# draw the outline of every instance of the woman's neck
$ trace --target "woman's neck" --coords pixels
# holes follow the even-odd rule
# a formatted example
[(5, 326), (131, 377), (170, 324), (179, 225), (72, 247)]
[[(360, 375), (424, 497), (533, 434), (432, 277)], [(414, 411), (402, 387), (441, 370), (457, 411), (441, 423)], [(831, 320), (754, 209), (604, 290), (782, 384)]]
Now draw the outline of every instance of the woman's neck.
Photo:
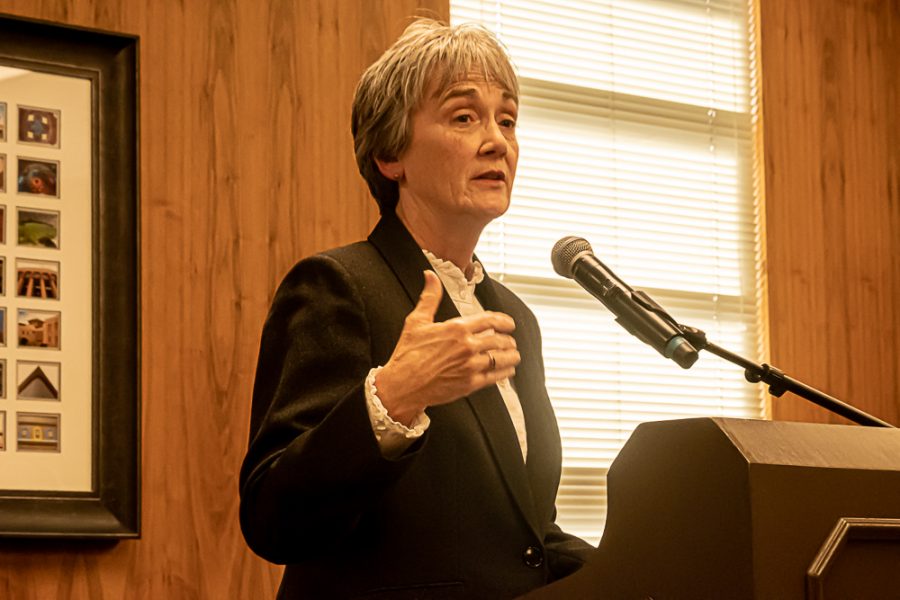
[(459, 223), (451, 219), (426, 211), (411, 209), (402, 202), (397, 205), (396, 214), (420, 247), (429, 251), (439, 258), (452, 262), (463, 271), (467, 278), (471, 274), (474, 251), (483, 228), (464, 223)]

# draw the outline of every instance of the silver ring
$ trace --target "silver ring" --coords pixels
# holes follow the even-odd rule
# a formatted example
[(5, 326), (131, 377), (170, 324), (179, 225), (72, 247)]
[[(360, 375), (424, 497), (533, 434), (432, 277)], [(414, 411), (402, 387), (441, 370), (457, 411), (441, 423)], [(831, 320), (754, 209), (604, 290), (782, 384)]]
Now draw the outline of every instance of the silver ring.
[(487, 354), (490, 360), (490, 365), (489, 370), (494, 370), (496, 367), (496, 360), (492, 353), (488, 351)]

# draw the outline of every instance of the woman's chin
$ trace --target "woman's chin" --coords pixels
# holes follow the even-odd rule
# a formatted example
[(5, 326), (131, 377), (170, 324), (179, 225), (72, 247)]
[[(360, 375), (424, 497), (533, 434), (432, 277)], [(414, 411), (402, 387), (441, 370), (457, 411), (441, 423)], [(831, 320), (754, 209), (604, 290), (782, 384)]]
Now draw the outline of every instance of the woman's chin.
[(482, 216), (489, 221), (498, 218), (507, 212), (510, 205), (510, 200), (505, 190), (498, 190), (494, 193), (484, 193), (480, 194), (474, 198), (470, 206), (472, 212)]

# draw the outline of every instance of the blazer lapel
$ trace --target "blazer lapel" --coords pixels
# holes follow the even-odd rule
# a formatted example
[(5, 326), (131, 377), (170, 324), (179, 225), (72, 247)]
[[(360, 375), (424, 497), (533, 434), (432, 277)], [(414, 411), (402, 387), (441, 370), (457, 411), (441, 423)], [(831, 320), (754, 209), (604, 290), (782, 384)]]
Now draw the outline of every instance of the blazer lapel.
[[(514, 427), (497, 386), (490, 386), (471, 395), (469, 400), (484, 428), (507, 482), (523, 513), (535, 532), (539, 534), (537, 514), (531, 487), (529, 473), (523, 460)], [(504, 307), (495, 293), (492, 280), (486, 274), (483, 282), (476, 287), (476, 295), (485, 310), (504, 312)], [(514, 379), (527, 424), (529, 442), (534, 438), (531, 429), (538, 424), (530, 416), (525, 391), (518, 384), (518, 376)], [(513, 332), (518, 347), (523, 348), (524, 341), (518, 337), (519, 332)], [(483, 401), (482, 394), (497, 398), (495, 402)], [(537, 444), (529, 444), (530, 451), (537, 451)]]
[(497, 293), (498, 283), (487, 277), (477, 288), (476, 293), (484, 309), (495, 310), (509, 314), (516, 320), (517, 325), (513, 335), (522, 354), (522, 361), (513, 380), (522, 408), (526, 424), (529, 452), (526, 467), (528, 481), (535, 507), (555, 506), (556, 486), (552, 474), (558, 472), (560, 439), (555, 416), (541, 375), (543, 368), (539, 341), (539, 332), (529, 329), (530, 318), (523, 314), (519, 314), (514, 306), (506, 306)]
[[(489, 386), (471, 394), (466, 400), (475, 414), (511, 494), (526, 520), (537, 536), (541, 537), (537, 523), (536, 512), (529, 483), (529, 479), (514, 428), (497, 386)], [(412, 305), (416, 304), (424, 285), (423, 271), (432, 267), (409, 232), (394, 214), (385, 214), (369, 237), (369, 241), (378, 249), (403, 286)], [(487, 278), (475, 289), (483, 308), (491, 310), (502, 310)], [(444, 293), (434, 321), (443, 321), (460, 316), (449, 295)]]
[[(383, 215), (368, 239), (382, 255), (402, 285), (412, 305), (416, 305), (424, 286), (423, 270), (432, 270), (430, 263), (411, 235), (394, 213)], [(448, 294), (444, 293), (435, 316), (435, 321), (443, 321), (460, 316)]]

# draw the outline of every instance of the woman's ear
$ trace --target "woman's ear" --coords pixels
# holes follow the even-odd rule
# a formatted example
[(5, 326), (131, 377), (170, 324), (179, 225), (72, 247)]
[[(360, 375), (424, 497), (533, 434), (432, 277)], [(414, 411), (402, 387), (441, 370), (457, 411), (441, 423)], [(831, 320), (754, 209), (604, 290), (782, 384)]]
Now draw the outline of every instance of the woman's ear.
[(385, 160), (376, 158), (375, 161), (381, 174), (388, 179), (399, 182), (403, 176), (403, 170), (402, 163), (397, 160)]

